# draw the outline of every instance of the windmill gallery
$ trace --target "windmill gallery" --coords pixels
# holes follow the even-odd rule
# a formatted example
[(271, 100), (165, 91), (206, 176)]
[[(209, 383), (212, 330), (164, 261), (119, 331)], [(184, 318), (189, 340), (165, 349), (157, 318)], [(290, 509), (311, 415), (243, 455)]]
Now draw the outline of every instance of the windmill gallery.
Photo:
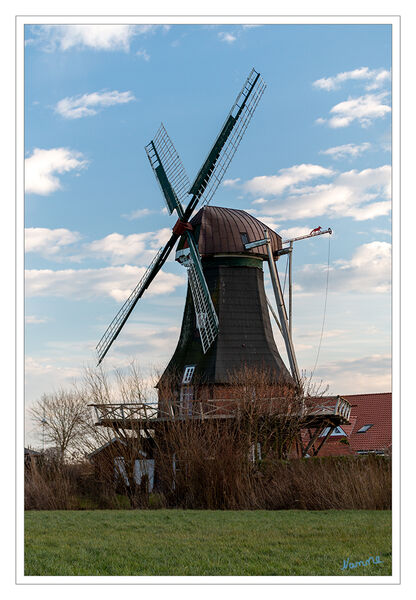
[[(97, 346), (98, 358), (101, 363), (124, 326), (139, 299), (143, 296), (175, 247), (175, 259), (187, 269), (188, 288), (178, 345), (158, 384), (158, 403), (94, 404), (98, 426), (111, 428), (125, 447), (140, 445), (139, 471), (148, 475), (146, 480), (152, 487), (158, 484), (157, 452), (162, 448), (171, 458), (172, 468), (170, 486), (174, 486), (175, 472), (184, 461), (177, 447), (170, 443), (172, 431), (205, 430), (214, 427), (220, 432), (231, 429), (245, 432), (246, 450), (252, 461), (274, 453), (280, 457), (316, 455), (336, 428), (349, 423), (352, 405), (343, 397), (318, 398), (305, 393), (292, 340), (292, 306), (291, 259), (294, 241), (333, 232), (317, 228), (308, 235), (287, 240), (245, 211), (209, 205), (237, 149), (266, 87), (261, 75), (252, 69), (193, 183), (189, 181), (179, 156), (163, 125), (145, 149), (170, 213), (176, 212), (178, 218), (168, 242), (158, 252), (142, 278), (109, 326)], [(289, 311), (286, 307), (276, 262), (282, 255), (288, 255), (289, 273)], [(272, 332), (270, 312), (274, 318), (284, 341), (288, 362), (287, 369), (278, 351)], [(277, 314), (265, 292), (263, 266), (267, 262)]]

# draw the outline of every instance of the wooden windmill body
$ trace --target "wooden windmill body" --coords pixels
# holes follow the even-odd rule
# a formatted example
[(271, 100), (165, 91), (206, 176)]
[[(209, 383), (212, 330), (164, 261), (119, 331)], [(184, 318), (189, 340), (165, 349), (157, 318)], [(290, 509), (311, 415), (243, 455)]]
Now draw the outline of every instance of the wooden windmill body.
[[(192, 412), (192, 402), (200, 398), (221, 398), (230, 393), (231, 381), (244, 369), (257, 369), (268, 373), (272, 382), (293, 385), (293, 381), (278, 351), (273, 335), (265, 291), (263, 265), (268, 258), (264, 247), (246, 249), (245, 245), (262, 237), (266, 226), (245, 211), (211, 206), (206, 206), (201, 209), (190, 222), (197, 242), (205, 278), (219, 322), (218, 335), (205, 353), (200, 341), (198, 322), (190, 286), (188, 288), (180, 335), (176, 349), (158, 385), (162, 397), (164, 390), (168, 390), (167, 397), (174, 390), (176, 402), (182, 411)], [(268, 227), (272, 250), (276, 256), (282, 245), (280, 236)], [(187, 246), (186, 238), (182, 238), (177, 246), (177, 261), (181, 257)]]

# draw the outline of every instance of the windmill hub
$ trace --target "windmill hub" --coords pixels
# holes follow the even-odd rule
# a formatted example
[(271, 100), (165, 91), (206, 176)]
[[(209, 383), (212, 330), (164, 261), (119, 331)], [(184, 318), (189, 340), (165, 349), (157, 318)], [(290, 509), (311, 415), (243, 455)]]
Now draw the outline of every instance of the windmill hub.
[(192, 225), (190, 223), (182, 221), (183, 220), (179, 219), (178, 220), (172, 230), (172, 231), (175, 235), (179, 236), (183, 235), (186, 231), (192, 231), (193, 229)]

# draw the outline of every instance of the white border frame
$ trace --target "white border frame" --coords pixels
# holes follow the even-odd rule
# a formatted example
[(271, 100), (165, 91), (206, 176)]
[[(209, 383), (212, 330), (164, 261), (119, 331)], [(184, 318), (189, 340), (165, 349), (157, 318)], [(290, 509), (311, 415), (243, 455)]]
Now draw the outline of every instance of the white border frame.
[[(259, 16), (149, 16), (36, 16), (16, 16), (16, 243), (16, 334), (17, 350), (16, 373), (16, 461), (16, 507), (16, 584), (148, 584), (235, 584), (266, 585), (275, 584), (400, 584), (400, 453), (399, 449), (400, 429), (400, 311), (400, 147), (400, 16)], [(391, 577), (382, 576), (280, 577), (112, 577), (42, 577), (24, 576), (23, 563), (23, 458), (24, 439), (23, 430), (24, 409), (23, 404), (24, 390), (23, 279), (24, 258), (23, 253), (23, 162), (24, 150), (23, 141), (24, 123), (23, 119), (24, 99), (24, 24), (65, 24), (69, 23), (98, 24), (108, 23), (115, 24), (268, 24), (392, 24), (392, 89), (393, 107), (392, 116), (393, 218), (392, 222), (393, 238), (393, 289), (392, 293), (393, 355), (393, 439), (394, 443), (393, 466), (393, 568)]]

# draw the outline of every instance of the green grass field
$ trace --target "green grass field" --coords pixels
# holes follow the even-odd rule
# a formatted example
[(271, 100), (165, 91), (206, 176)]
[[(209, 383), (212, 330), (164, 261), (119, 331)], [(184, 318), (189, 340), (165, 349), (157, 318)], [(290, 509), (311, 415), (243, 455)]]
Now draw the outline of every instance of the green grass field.
[[(97, 511), (28, 511), (25, 515), (25, 575), (49, 576), (100, 575), (118, 576), (159, 575), (229, 576), (324, 575), (391, 575), (391, 511), (185, 511), (181, 510), (127, 511)], [(356, 562), (378, 554), (383, 564), (341, 571), (345, 559)]]

